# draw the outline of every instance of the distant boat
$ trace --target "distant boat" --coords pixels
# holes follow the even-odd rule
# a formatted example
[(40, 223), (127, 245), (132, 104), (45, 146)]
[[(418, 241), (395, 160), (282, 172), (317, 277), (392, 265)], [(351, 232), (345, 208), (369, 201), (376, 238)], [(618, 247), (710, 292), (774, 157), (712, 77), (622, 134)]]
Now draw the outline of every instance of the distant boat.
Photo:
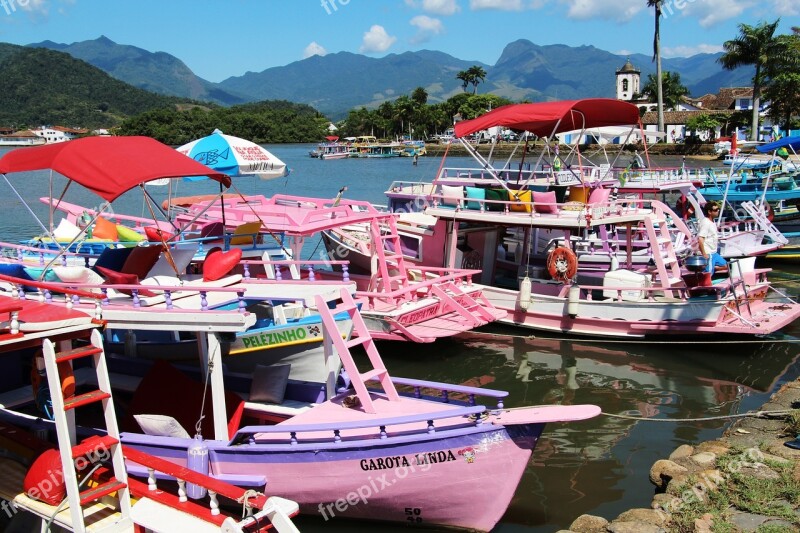
[(363, 158), (378, 158), (399, 157), (404, 150), (404, 146), (400, 143), (396, 142), (380, 142), (373, 136), (361, 136), (356, 138), (355, 142), (351, 145), (349, 155), (350, 157)]
[(44, 145), (46, 142), (44, 138), (37, 136), (31, 132), (19, 132), (11, 135), (0, 135), (0, 146), (11, 146), (16, 147)]

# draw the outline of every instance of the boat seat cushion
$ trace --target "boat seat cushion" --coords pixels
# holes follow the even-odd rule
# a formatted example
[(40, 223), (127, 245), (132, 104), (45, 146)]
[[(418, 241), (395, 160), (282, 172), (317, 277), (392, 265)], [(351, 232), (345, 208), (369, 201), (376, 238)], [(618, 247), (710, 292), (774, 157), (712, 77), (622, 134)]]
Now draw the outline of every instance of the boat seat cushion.
[(146, 239), (151, 242), (167, 242), (173, 239), (174, 235), (171, 233), (154, 226), (148, 226), (144, 228)]
[(113, 241), (118, 240), (118, 234), (116, 224), (102, 217), (98, 217), (96, 220), (92, 229), (92, 237), (99, 239), (107, 239)]
[(291, 369), (291, 364), (284, 364), (280, 365), (258, 365), (254, 368), (249, 398), (249, 402), (255, 402), (277, 404), (281, 404), (284, 400), (285, 393)]
[(126, 260), (135, 248), (131, 247), (113, 248), (108, 247), (103, 251), (94, 263), (93, 268), (96, 272), (99, 267), (107, 268), (114, 271), (121, 272)]
[[(0, 274), (17, 278), (27, 281), (34, 281), (33, 277), (28, 272), (22, 264), (16, 263), (0, 263)], [(34, 292), (38, 291), (38, 289), (34, 287), (24, 286), (22, 290)]]
[(259, 232), (262, 224), (261, 221), (255, 221), (242, 224), (236, 227), (230, 240), (230, 245), (254, 244), (254, 240)]
[[(140, 432), (140, 427), (133, 415), (139, 414), (158, 414), (172, 416), (183, 428), (195, 428), (203, 399), (204, 385), (188, 376), (168, 362), (160, 360), (155, 362), (142, 380), (129, 404), (127, 413), (122, 419), (121, 427), (125, 431)], [(234, 392), (225, 391), (226, 414), (228, 418), (229, 439), (234, 436), (239, 427), (244, 409), (244, 400)], [(214, 438), (211, 391), (209, 387), (205, 398), (206, 414), (201, 423), (201, 433), (207, 438)]]
[(130, 254), (127, 258), (120, 272), (128, 274), (136, 274), (141, 279), (145, 278), (157, 261), (162, 251), (162, 246), (158, 245), (153, 245), (149, 246), (137, 246), (133, 248)]
[(54, 230), (53, 235), (56, 241), (64, 241), (69, 242), (81, 235), (82, 231), (79, 227), (72, 222), (64, 218)]
[(206, 224), (201, 228), (200, 233), (200, 237), (204, 239), (209, 238), (221, 238), (224, 234), (224, 226), (222, 222), (211, 222)]
[(66, 487), (60, 453), (58, 449), (47, 449), (35, 459), (25, 476), (23, 483), (23, 490), (25, 494), (32, 498), (54, 506), (60, 504), (66, 497)]
[[(129, 274), (116, 271), (102, 267), (97, 267), (97, 272), (104, 277), (107, 283), (113, 285), (140, 285), (140, 278), (135, 274)], [(143, 297), (154, 296), (157, 294), (147, 289), (138, 289), (138, 295)], [(123, 294), (132, 295), (132, 289), (114, 289)]]
[[(486, 200), (486, 191), (484, 188), (467, 186), (465, 189), (466, 198), (474, 200)], [(472, 201), (468, 200), (466, 204), (467, 209), (479, 210), (483, 207), (483, 202), (477, 201)]]
[(555, 191), (539, 192), (534, 190), (533, 194), (534, 210), (539, 213), (557, 213), (558, 211)]
[(121, 224), (117, 224), (116, 228), (119, 241), (124, 242), (131, 242), (135, 243), (140, 242), (146, 239), (145, 235), (144, 235), (129, 227)]
[(609, 200), (610, 196), (611, 190), (603, 187), (598, 187), (593, 190), (589, 196), (587, 203), (589, 205), (603, 204), (607, 204)]
[(80, 286), (81, 290), (98, 293), (102, 291), (99, 288), (91, 289), (84, 287), (87, 285), (101, 285), (105, 283), (105, 279), (100, 274), (89, 268), (81, 266), (54, 266), (53, 270), (58, 278), (64, 283)]
[(505, 204), (500, 202), (504, 202), (508, 201), (508, 195), (506, 190), (501, 188), (491, 188), (486, 190), (486, 199), (487, 201), (485, 209), (488, 211), (505, 211)]
[(146, 435), (182, 438), (190, 439), (190, 436), (184, 427), (176, 420), (172, 416), (162, 415), (140, 414), (142, 415), (133, 415), (141, 429)]
[[(177, 271), (177, 275), (185, 274), (187, 268), (197, 251), (197, 246), (186, 247), (170, 248), (162, 253), (156, 262), (146, 275), (147, 278), (164, 275), (165, 276), (175, 276)], [(170, 254), (175, 266), (174, 270), (167, 257), (168, 252)]]
[(441, 185), (442, 205), (462, 206), (464, 195), (464, 186), (455, 186)]
[(207, 255), (203, 264), (203, 281), (215, 281), (220, 279), (229, 273), (241, 260), (242, 254), (242, 250), (237, 247), (226, 252), (219, 251), (213, 251)]
[(522, 191), (514, 191), (509, 193), (509, 198), (512, 203), (509, 206), (510, 211), (531, 213), (532, 209), (532, 191), (528, 190)]

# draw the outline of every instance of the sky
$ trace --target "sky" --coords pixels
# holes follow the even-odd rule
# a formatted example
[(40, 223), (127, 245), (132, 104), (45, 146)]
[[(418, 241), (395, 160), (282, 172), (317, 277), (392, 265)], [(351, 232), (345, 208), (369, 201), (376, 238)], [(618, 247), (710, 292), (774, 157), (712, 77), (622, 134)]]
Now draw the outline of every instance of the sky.
[[(571, 46), (589, 45), (620, 55), (635, 53), (652, 55), (654, 15), (646, 0), (111, 0), (0, 0), (0, 42), (25, 45), (46, 40), (67, 44), (105, 36), (116, 43), (136, 46), (152, 52), (166, 52), (179, 58), (201, 78), (214, 82), (295, 62), (315, 54), (324, 55), (344, 51), (377, 57), (424, 49), (441, 51), (463, 60), (495, 65), (507, 43), (524, 38), (538, 45), (564, 44)], [(738, 36), (738, 25), (781, 20), (777, 33), (790, 33), (793, 26), (800, 26), (800, 4), (794, 0), (662, 0), (662, 52), (664, 57), (681, 57), (722, 51), (722, 43)]]

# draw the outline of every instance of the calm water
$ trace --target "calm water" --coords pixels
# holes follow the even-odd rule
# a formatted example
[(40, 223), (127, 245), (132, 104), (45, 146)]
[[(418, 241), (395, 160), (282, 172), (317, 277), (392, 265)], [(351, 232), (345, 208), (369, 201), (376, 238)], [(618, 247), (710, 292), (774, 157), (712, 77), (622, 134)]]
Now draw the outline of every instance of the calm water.
[[(381, 344), (381, 350), (387, 365), (394, 375), (504, 389), (510, 391), (509, 407), (559, 403), (595, 403), (606, 413), (646, 417), (663, 422), (635, 421), (602, 416), (578, 424), (548, 424), (498, 532), (550, 532), (567, 527), (579, 514), (590, 513), (612, 518), (627, 508), (648, 506), (654, 490), (647, 478), (650, 466), (679, 446), (718, 437), (726, 427), (725, 421), (678, 422), (682, 419), (733, 414), (759, 408), (769, 394), (786, 381), (800, 377), (799, 348), (791, 341), (800, 336), (800, 324), (788, 328), (783, 337), (770, 341), (723, 343), (711, 345), (673, 342), (666, 344), (575, 342), (554, 338), (531, 338), (517, 330), (488, 330), (427, 345)], [(385, 204), (383, 193), (393, 180), (431, 180), (440, 165), (439, 157), (422, 157), (415, 168), (409, 159), (319, 161), (306, 156), (310, 145), (281, 145), (267, 147), (293, 170), (288, 178), (265, 182), (249, 177), (234, 181), (242, 193), (271, 195), (277, 193), (333, 198), (342, 186), (346, 186), (345, 197)], [(4, 192), (0, 197), (0, 228), (13, 238), (26, 238), (41, 233), (29, 214), (3, 183)], [(48, 194), (46, 172), (9, 177), (28, 201)], [(374, 525), (347, 523), (324, 523), (321, 519), (303, 518), (298, 521), (303, 530), (345, 531), (374, 529)], [(776, 278), (782, 289), (794, 295), (798, 294), (797, 267), (775, 262)], [(146, 214), (139, 195), (127, 195), (118, 201), (117, 211), (132, 214)], [(177, 194), (198, 194), (215, 191), (210, 182), (181, 183)], [(94, 206), (96, 199), (70, 190), (65, 199)], [(471, 166), (468, 158), (449, 158), (449, 166)], [(166, 188), (148, 188), (159, 202), (167, 196)], [(35, 210), (46, 222), (46, 210), (35, 206)]]

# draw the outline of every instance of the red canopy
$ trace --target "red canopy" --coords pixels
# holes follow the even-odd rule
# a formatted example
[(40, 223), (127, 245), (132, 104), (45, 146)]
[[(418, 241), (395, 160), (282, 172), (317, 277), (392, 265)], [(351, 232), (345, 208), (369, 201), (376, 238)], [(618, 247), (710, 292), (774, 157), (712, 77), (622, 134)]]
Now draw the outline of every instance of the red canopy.
[(501, 126), (517, 130), (529, 131), (541, 137), (578, 129), (611, 126), (629, 125), (639, 123), (639, 112), (636, 106), (627, 102), (612, 99), (597, 98), (590, 99), (507, 105), (493, 110), (474, 119), (455, 123), (455, 137), (462, 137), (492, 127)]
[(92, 191), (107, 201), (112, 201), (125, 192), (142, 183), (161, 178), (177, 178), (195, 176), (207, 176), (229, 187), (231, 183), (230, 177), (215, 171), (189, 158), (170, 147), (148, 137), (88, 137), (39, 147), (21, 148), (9, 152), (0, 159), (0, 173), (5, 174), (16, 172), (51, 169)]

